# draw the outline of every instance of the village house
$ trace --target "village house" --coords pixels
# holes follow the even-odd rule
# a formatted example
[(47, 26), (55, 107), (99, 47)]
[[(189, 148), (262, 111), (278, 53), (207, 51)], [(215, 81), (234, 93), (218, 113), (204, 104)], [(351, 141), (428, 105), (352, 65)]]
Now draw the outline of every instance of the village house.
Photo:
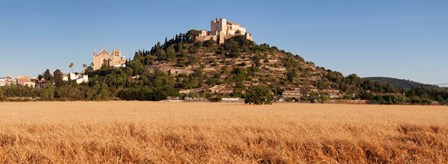
[(216, 18), (215, 20), (211, 21), (211, 27), (210, 31), (203, 30), (199, 31), (199, 35), (195, 38), (197, 41), (201, 41), (212, 40), (216, 41), (220, 44), (223, 44), (225, 40), (234, 36), (240, 35), (245, 36), (246, 39), (253, 41), (253, 38), (250, 33), (247, 32), (245, 27), (242, 26), (236, 23), (225, 20), (227, 19), (221, 18)]
[(41, 88), (46, 86), (46, 81), (44, 79), (38, 80), (40, 79), (31, 79), (31, 80), (34, 84), (36, 88)]
[(96, 70), (100, 69), (103, 65), (110, 67), (124, 67), (126, 62), (126, 60), (124, 56), (122, 55), (121, 51), (117, 49), (112, 51), (112, 54), (111, 54), (107, 51), (104, 49), (97, 53), (94, 49), (93, 56), (93, 65), (94, 63), (93, 69)]
[(0, 77), (0, 87), (2, 86), (15, 85), (16, 83), (16, 82), (15, 78), (13, 78), (9, 76), (5, 77)]
[(4, 86), (13, 85), (17, 85), (29, 87), (35, 88), (36, 87), (44, 87), (45, 85), (45, 80), (40, 80), (36, 78), (32, 78), (27, 76), (19, 76), (15, 78), (13, 78), (8, 76), (6, 77), (0, 77), (0, 87)]
[(33, 80), (33, 78), (26, 76), (18, 76), (16, 79), (16, 84), (23, 86), (34, 88), (36, 86), (35, 82), (33, 82), (32, 78)]

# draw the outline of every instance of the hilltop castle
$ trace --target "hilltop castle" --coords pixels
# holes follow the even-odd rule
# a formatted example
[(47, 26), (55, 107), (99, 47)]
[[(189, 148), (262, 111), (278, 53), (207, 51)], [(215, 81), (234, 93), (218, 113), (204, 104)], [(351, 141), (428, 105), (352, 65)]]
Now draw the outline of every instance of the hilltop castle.
[(226, 38), (227, 39), (237, 35), (244, 35), (246, 39), (253, 41), (251, 34), (246, 31), (246, 28), (236, 23), (225, 20), (227, 19), (221, 18), (216, 18), (215, 20), (211, 21), (211, 30), (209, 31), (203, 30), (199, 31), (199, 35), (195, 38), (198, 41), (204, 41), (212, 39), (212, 40), (216, 41), (220, 44), (223, 44)]
[(93, 65), (94, 63), (93, 69), (96, 70), (100, 69), (103, 65), (110, 67), (121, 67), (125, 66), (126, 60), (122, 55), (120, 50), (117, 49), (112, 51), (112, 54), (111, 54), (107, 51), (104, 49), (97, 53), (94, 49), (93, 56), (93, 60), (94, 58)]

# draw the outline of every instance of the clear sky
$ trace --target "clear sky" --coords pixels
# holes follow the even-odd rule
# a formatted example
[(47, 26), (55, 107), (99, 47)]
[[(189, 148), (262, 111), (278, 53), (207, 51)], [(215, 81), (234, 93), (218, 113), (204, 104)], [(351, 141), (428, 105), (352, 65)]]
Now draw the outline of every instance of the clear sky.
[(83, 64), (91, 64), (93, 50), (120, 48), (127, 58), (132, 58), (135, 51), (139, 49), (149, 49), (158, 41), (162, 41), (167, 37), (171, 37), (180, 32), (185, 32), (190, 29), (209, 29), (211, 19), (223, 17), (247, 27), (257, 43), (267, 43), (301, 56), (317, 65), (341, 72), (346, 75), (355, 73), (362, 77), (375, 76), (385, 76), (409, 79), (432, 84), (448, 82), (448, 0), (274, 0), (270, 1), (238, 0), (215, 1), (211, 0), (186, 1), (182, 0), (156, 1), (138, 0), (0, 0), (0, 76), (12, 75), (10, 76), (25, 75), (36, 76), (48, 68), (52, 71), (57, 68), (67, 71), (70, 62), (75, 63), (75, 70), (81, 70)]

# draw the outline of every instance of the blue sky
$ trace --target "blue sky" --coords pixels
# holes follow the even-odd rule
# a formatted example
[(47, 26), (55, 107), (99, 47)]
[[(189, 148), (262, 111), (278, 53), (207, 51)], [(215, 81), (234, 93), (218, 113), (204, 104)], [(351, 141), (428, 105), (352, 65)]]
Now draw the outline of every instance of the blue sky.
[(82, 63), (91, 64), (93, 50), (105, 48), (109, 50), (117, 48), (121, 49), (127, 58), (132, 58), (135, 51), (139, 49), (149, 49), (158, 41), (163, 41), (165, 37), (171, 37), (180, 32), (185, 32), (190, 29), (209, 29), (209, 22), (216, 17), (223, 17), (246, 26), (257, 43), (267, 43), (301, 56), (317, 65), (346, 74), (355, 73), (362, 77), (375, 76), (388, 76), (434, 84), (448, 82), (448, 0), (377, 0), (373, 1), (363, 0), (299, 0), (257, 1), (253, 0), (241, 1), (236, 0), (218, 1), (209, 0), (187, 1), (176, 0), (164, 1), (85, 0), (79, 1), (43, 0), (36, 1), (22, 0), (0, 0), (0, 76), (13, 75), (27, 75), (36, 76), (48, 68), (52, 70), (59, 68), (67, 72), (70, 61), (75, 63), (75, 70), (81, 70)]

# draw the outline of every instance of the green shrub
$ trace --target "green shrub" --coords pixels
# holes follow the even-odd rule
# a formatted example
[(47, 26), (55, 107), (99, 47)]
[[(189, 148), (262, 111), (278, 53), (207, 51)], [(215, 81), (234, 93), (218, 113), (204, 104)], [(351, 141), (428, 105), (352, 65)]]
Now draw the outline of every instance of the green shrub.
[(210, 102), (218, 102), (222, 101), (222, 98), (219, 96), (215, 97), (212, 97), (208, 99)]
[(265, 86), (253, 86), (255, 87), (250, 87), (247, 91), (245, 102), (245, 103), (250, 104), (255, 104), (259, 105), (268, 104), (272, 104), (274, 97), (269, 88)]

